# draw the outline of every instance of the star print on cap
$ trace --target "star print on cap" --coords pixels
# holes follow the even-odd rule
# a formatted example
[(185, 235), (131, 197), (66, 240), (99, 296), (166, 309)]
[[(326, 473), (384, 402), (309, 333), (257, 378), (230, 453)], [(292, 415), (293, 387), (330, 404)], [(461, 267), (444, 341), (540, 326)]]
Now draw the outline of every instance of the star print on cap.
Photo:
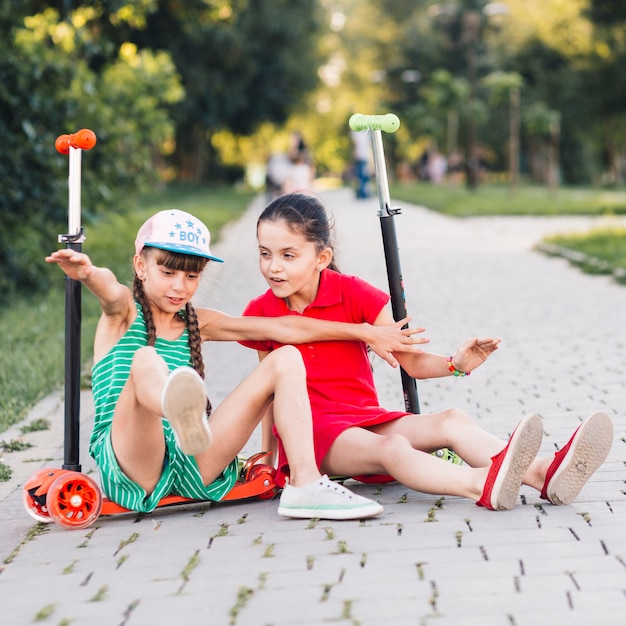
[(158, 248), (178, 253), (202, 257), (219, 262), (223, 262), (223, 260), (211, 254), (209, 246), (210, 242), (210, 234), (208, 229), (201, 221), (190, 214), (176, 209), (160, 211), (147, 220), (139, 230), (135, 243), (136, 254), (140, 254), (145, 246)]

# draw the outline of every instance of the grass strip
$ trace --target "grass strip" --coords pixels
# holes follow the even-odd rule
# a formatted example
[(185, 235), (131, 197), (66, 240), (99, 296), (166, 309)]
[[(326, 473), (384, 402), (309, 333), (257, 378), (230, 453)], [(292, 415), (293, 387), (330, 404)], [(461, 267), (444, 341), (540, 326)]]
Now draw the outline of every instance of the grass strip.
[(563, 188), (552, 191), (545, 187), (535, 186), (521, 186), (514, 192), (507, 185), (481, 185), (474, 191), (469, 191), (465, 186), (438, 185), (422, 182), (395, 183), (390, 183), (390, 194), (393, 199), (420, 205), (447, 215), (459, 217), (517, 215), (540, 216), (563, 215), (626, 215), (626, 191), (585, 188)]

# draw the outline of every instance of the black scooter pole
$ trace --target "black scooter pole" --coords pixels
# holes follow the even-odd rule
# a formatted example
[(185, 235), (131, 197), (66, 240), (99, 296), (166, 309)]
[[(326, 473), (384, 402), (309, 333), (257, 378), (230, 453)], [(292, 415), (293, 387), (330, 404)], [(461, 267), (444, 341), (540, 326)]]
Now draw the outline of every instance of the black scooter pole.
[[(80, 425), (81, 332), (82, 311), (81, 302), (81, 283), (66, 276), (65, 281), (65, 378), (64, 389), (65, 393), (64, 418), (64, 458), (63, 469), (77, 471), (82, 471), (79, 459)], [(95, 145), (96, 137), (92, 131), (85, 129), (71, 135), (62, 135), (56, 139), (55, 147), (61, 154), (69, 154), (69, 169), (68, 186), (69, 194), (68, 217), (68, 233), (58, 235), (58, 242), (66, 244), (66, 248), (81, 251), (85, 237), (81, 223), (81, 153), (83, 149), (89, 149)]]
[[(393, 114), (381, 115), (367, 115), (355, 114), (350, 118), (349, 123), (351, 129), (356, 132), (367, 130), (371, 133), (371, 138), (379, 201), (379, 209), (378, 214), (380, 221), (393, 316), (396, 321), (403, 319), (407, 316), (406, 303), (394, 217), (402, 212), (400, 208), (391, 208), (386, 167), (382, 139), (382, 131), (390, 133), (395, 132), (400, 124), (398, 117)], [(418, 394), (415, 379), (408, 375), (404, 369), (400, 368), (405, 407), (408, 412), (415, 413), (420, 413)]]

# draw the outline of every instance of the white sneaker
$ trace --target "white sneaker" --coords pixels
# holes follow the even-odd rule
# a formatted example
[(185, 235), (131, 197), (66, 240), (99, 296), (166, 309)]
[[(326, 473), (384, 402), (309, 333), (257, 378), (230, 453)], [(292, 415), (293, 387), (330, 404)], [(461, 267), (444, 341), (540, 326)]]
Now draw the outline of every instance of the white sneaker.
[(212, 436), (206, 416), (206, 409), (207, 397), (204, 382), (198, 373), (192, 367), (180, 367), (170, 373), (162, 392), (161, 401), (164, 415), (171, 425), (174, 431), (178, 445), (185, 454), (192, 456), (198, 454), (208, 448), (212, 442)]
[(338, 520), (362, 519), (380, 515), (383, 511), (383, 506), (376, 502), (353, 493), (341, 485), (330, 480), (325, 474), (317, 481), (304, 487), (285, 486), (280, 499), (278, 513), (284, 517), (304, 519), (316, 518)]

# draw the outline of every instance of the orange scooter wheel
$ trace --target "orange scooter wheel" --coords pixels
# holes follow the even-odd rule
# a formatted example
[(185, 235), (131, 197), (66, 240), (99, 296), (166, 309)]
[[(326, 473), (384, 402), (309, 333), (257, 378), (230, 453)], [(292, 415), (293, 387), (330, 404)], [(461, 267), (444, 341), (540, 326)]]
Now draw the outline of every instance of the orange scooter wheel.
[(53, 522), (47, 507), (47, 491), (49, 486), (57, 476), (65, 471), (55, 468), (42, 468), (30, 477), (25, 484), (22, 490), (22, 502), (24, 507), (31, 517), (40, 522), (49, 523)]
[(274, 498), (277, 492), (275, 485), (276, 470), (272, 467), (266, 464), (258, 464), (252, 466), (248, 471), (248, 480), (251, 481), (258, 477), (265, 476), (268, 487), (275, 486), (264, 493), (259, 494), (257, 497), (264, 500)]
[(79, 472), (68, 471), (62, 474), (51, 484), (47, 494), (47, 505), (50, 516), (54, 522), (66, 528), (77, 529), (88, 527), (99, 517), (102, 507), (103, 499), (100, 489), (96, 482), (88, 476)]

